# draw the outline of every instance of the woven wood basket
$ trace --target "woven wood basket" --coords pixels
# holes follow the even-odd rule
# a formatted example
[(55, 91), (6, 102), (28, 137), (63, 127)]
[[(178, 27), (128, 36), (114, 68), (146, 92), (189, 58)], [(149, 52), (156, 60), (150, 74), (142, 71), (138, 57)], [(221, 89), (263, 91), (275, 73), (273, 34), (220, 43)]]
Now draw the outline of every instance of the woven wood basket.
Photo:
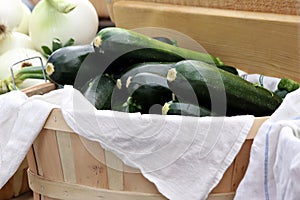
[[(38, 200), (43, 199), (47, 200), (52, 199), (87, 199), (91, 200), (100, 198), (115, 200), (160, 200), (165, 199), (157, 190), (153, 183), (149, 182), (137, 169), (130, 168), (110, 152), (105, 151), (97, 142), (90, 141), (74, 133), (65, 122), (60, 109), (54, 109), (47, 120), (43, 129), (34, 142), (27, 156), (29, 167), (28, 171), (29, 183), (30, 188), (34, 191), (34, 200)], [(242, 148), (232, 164), (227, 170), (219, 184), (212, 192), (209, 197), (210, 200), (225, 200), (233, 199), (234, 193), (238, 185), (244, 174), (248, 164), (249, 153), (253, 138), (261, 124), (267, 119), (267, 117), (255, 118), (255, 122)], [(109, 167), (114, 165), (114, 169)], [(119, 170), (115, 169), (116, 165)]]

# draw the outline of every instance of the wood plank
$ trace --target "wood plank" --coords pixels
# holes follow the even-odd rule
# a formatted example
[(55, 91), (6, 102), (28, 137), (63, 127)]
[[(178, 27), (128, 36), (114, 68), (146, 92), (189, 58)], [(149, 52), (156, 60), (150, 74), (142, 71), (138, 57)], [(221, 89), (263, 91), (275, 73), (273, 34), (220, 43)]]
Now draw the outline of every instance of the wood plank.
[(123, 174), (124, 180), (124, 190), (126, 191), (141, 192), (146, 193), (159, 194), (159, 192), (154, 184), (148, 180), (141, 174), (140, 170), (132, 168), (126, 165), (124, 165), (124, 176)]
[[(28, 167), (33, 173), (38, 174), (36, 159), (35, 155), (34, 154), (33, 145), (32, 145), (28, 152), (26, 156), (27, 164), (28, 162)], [(40, 196), (37, 192), (33, 192), (33, 196), (34, 200), (40, 200)]]
[(188, 6), (199, 7), (212, 8), (232, 10), (249, 11), (269, 13), (273, 13), (289, 15), (299, 15), (299, 1), (295, 0), (264, 0), (260, 1), (246, 0), (208, 0), (210, 1), (204, 0), (111, 0), (107, 2), (108, 10), (113, 21), (114, 17), (116, 11), (114, 9), (114, 5), (116, 2), (123, 1), (147, 2), (151, 2), (169, 4), (173, 5)]
[(34, 86), (23, 89), (22, 92), (24, 92), (27, 96), (40, 95), (41, 95), (56, 89), (56, 85), (54, 83), (46, 82), (48, 83), (44, 83)]
[(235, 159), (232, 164), (228, 167), (219, 183), (218, 184), (212, 191), (211, 193), (228, 193), (234, 191), (233, 189), (232, 176), (233, 178), (234, 168)]
[(36, 156), (35, 158), (33, 147), (31, 147), (28, 152), (26, 156), (26, 161), (27, 159), (28, 166), (31, 170), (33, 172), (37, 174), (37, 169)]
[(161, 27), (171, 29), (179, 32), (198, 42), (194, 46), (201, 46), (208, 52), (220, 58), (225, 64), (234, 66), (243, 70), (249, 73), (260, 73), (268, 76), (281, 77), (288, 77), (300, 82), (300, 54), (298, 41), (300, 41), (299, 32), (300, 17), (298, 16), (264, 13), (240, 11), (234, 11), (187, 6), (180, 6), (165, 4), (142, 2), (119, 1), (114, 4), (114, 13), (116, 26), (131, 29), (146, 27)]
[[(38, 174), (46, 178), (48, 178), (52, 180), (56, 180), (63, 181), (64, 177), (63, 176), (58, 147), (57, 145), (56, 132), (52, 130), (43, 129), (40, 133), (36, 139), (33, 144), (35, 156), (38, 168)], [(48, 200), (52, 200), (52, 198), (42, 196), (41, 199)]]
[(46, 121), (44, 127), (45, 129), (61, 131), (66, 132), (70, 132), (72, 133), (73, 131), (67, 124), (64, 119), (64, 118), (60, 109), (53, 109), (49, 115), (48, 119)]
[(270, 118), (271, 117), (256, 117), (250, 130), (248, 134), (246, 139), (249, 140), (255, 139), (254, 138), (259, 130), (259, 129), (264, 122)]
[(28, 182), (27, 177), (27, 172), (28, 164), (26, 159), (24, 159), (20, 165), (18, 169), (12, 178), (13, 178), (14, 185), (13, 186), (13, 192), (15, 196), (18, 196), (24, 192), (28, 191), (29, 188), (27, 182)]
[(232, 193), (224, 193), (212, 194), (211, 193), (207, 199), (208, 200), (233, 200), (234, 198), (235, 193), (231, 192)]
[(91, 187), (100, 188), (108, 188), (108, 181), (106, 165), (105, 164), (104, 151), (97, 142), (90, 141), (88, 142), (84, 138), (80, 137), (76, 134), (70, 134), (71, 136), (74, 160), (75, 165), (76, 183), (82, 185), (86, 185)]
[(49, 196), (53, 198), (69, 200), (80, 200), (84, 199), (95, 200), (103, 199), (114, 200), (142, 200), (140, 199), (147, 200), (166, 200), (163, 196), (159, 194), (152, 194), (132, 192), (120, 191), (116, 191), (105, 189), (101, 189), (87, 186), (83, 185), (73, 184), (68, 183), (59, 181), (53, 181), (49, 180), (44, 177), (36, 175), (28, 170), (29, 179), (31, 180), (30, 183), (31, 188), (40, 193)]
[(124, 190), (123, 170), (123, 162), (116, 156), (111, 152), (109, 151), (105, 151), (105, 159), (107, 168), (108, 184), (108, 188), (112, 190), (122, 191)]
[(74, 157), (72, 144), (71, 143), (71, 138), (70, 133), (66, 132), (58, 131), (56, 131), (56, 135), (58, 146), (59, 154), (61, 162), (62, 169), (63, 173), (64, 181), (72, 183), (76, 183), (76, 178), (74, 162), (73, 156)]
[(232, 183), (232, 191), (236, 191), (241, 181), (244, 176), (248, 166), (250, 154), (251, 147), (253, 142), (253, 140), (246, 140), (243, 145), (242, 149), (240, 151), (237, 155), (235, 159), (233, 170)]
[(91, 4), (92, 3), (96, 10), (98, 15), (100, 18), (101, 21), (101, 18), (109, 18), (109, 16), (108, 9), (106, 4), (106, 0), (90, 0)]

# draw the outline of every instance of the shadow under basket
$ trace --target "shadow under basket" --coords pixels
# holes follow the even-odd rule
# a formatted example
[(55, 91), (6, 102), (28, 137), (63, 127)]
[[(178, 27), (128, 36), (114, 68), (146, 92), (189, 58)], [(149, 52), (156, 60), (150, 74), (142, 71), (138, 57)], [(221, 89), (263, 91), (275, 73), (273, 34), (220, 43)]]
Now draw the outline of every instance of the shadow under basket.
[[(159, 193), (154, 184), (149, 181), (137, 170), (126, 165), (112, 153), (104, 150), (98, 142), (91, 141), (84, 138), (73, 132), (64, 120), (60, 109), (53, 109), (48, 118), (42, 130), (37, 137), (27, 155), (27, 159), (29, 166), (28, 173), (29, 185), (34, 193), (34, 200), (38, 200), (43, 199), (47, 200), (52, 199), (87, 199), (91, 200), (98, 199), (125, 200), (161, 200), (166, 198)], [(222, 179), (209, 196), (208, 200), (226, 200), (233, 199), (236, 189), (244, 175), (248, 165), (249, 155), (253, 139), (260, 126), (268, 117), (255, 118), (253, 126), (247, 137), (247, 138), (240, 151), (233, 162), (227, 170)], [(108, 167), (113, 165), (113, 168)]]

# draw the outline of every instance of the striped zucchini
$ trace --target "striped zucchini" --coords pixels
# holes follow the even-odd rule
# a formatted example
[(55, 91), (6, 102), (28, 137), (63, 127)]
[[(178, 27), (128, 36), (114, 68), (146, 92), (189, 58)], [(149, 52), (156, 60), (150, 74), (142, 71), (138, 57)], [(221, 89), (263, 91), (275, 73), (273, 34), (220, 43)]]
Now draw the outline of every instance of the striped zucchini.
[[(238, 115), (249, 114), (257, 116), (264, 116), (271, 115), (277, 108), (281, 104), (282, 100), (278, 95), (262, 87), (258, 87), (251, 83), (239, 77), (220, 69), (212, 67), (206, 63), (200, 61), (186, 60), (177, 63), (174, 68), (170, 69), (167, 76), (169, 88), (175, 93), (178, 98), (181, 98), (181, 102), (191, 103), (195, 104), (193, 98), (197, 98), (198, 104), (197, 105), (203, 106), (209, 109), (213, 112), (219, 115)], [(185, 92), (193, 88), (193, 93), (188, 94)]]

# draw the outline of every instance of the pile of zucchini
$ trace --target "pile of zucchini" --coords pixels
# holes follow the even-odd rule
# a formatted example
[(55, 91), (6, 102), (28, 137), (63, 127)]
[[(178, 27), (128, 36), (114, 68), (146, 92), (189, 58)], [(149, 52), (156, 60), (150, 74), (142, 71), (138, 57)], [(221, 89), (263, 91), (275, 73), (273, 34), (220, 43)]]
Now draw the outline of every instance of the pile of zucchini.
[[(179, 47), (173, 42), (165, 38), (152, 38), (133, 31), (114, 27), (101, 29), (91, 45), (64, 47), (56, 51), (49, 57), (46, 68), (48, 78), (59, 85), (70, 84), (81, 91), (88, 100), (98, 109), (107, 109), (125, 112), (140, 112), (144, 114), (171, 114), (193, 116), (229, 116), (250, 114), (256, 116), (266, 116), (272, 114), (282, 102), (283, 98), (273, 92), (249, 82), (238, 76), (236, 68), (224, 65), (220, 59), (208, 54), (190, 50)], [(281, 90), (290, 92), (299, 88), (299, 83), (288, 81), (281, 85)]]

